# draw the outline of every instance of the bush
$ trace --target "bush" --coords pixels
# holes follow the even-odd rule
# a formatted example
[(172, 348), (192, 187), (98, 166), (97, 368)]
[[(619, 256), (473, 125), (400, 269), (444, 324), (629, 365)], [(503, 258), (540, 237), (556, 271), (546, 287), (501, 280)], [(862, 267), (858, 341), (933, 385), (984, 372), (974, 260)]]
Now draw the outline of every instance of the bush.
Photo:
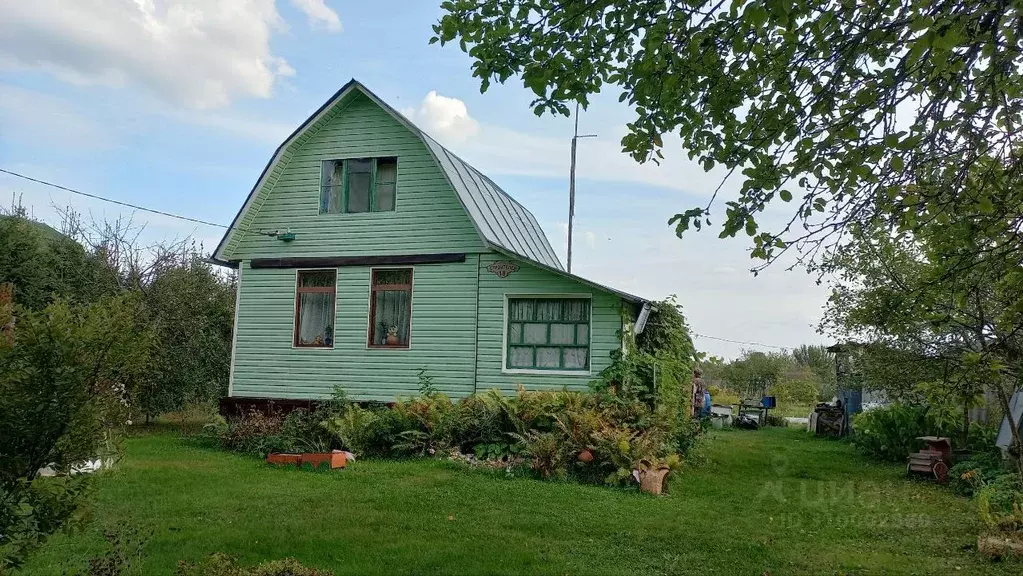
[(788, 427), (789, 424), (787, 419), (785, 417), (775, 414), (768, 414), (765, 423), (766, 426), (779, 427)]
[(729, 405), (738, 404), (740, 401), (739, 395), (725, 387), (709, 386), (707, 391), (711, 394), (712, 402), (716, 404)]
[(279, 560), (262, 563), (254, 567), (240, 567), (235, 558), (221, 553), (216, 553), (198, 562), (194, 563), (183, 561), (179, 562), (175, 576), (333, 576), (333, 572), (306, 567), (294, 559)]
[(981, 488), (977, 494), (981, 519), (988, 528), (1003, 532), (1023, 532), (1023, 483), (1017, 473), (1005, 473), (998, 476)]
[(280, 434), (284, 419), (283, 415), (279, 412), (265, 412), (254, 410), (238, 418), (234, 418), (224, 423), (207, 426), (207, 430), (216, 436), (221, 446), (225, 449), (237, 452), (263, 457), (272, 452), (287, 451), (284, 441)]
[(73, 306), (59, 300), (38, 312), (18, 311), (12, 338), (0, 337), (0, 573), (19, 566), (49, 535), (75, 522), (89, 480), (80, 476), (38, 481), (38, 470), (47, 465), (64, 474), (74, 465), (101, 455), (109, 460), (116, 450), (116, 434), (126, 422), (125, 391), (144, 369), (152, 341), (138, 321), (137, 304), (133, 298), (112, 298), (87, 306)]
[[(363, 406), (348, 401), (341, 392), (314, 412), (296, 410), (284, 418), (280, 414), (253, 412), (237, 420), (208, 427), (222, 448), (263, 457), (272, 451), (302, 451), (343, 448), (361, 456), (398, 457), (455, 454), (457, 460), (465, 460), (464, 454), (473, 453), (473, 461), (491, 460), (508, 463), (527, 456), (531, 469), (541, 478), (574, 477), (581, 480), (614, 484), (630, 483), (633, 471), (643, 462), (677, 464), (691, 452), (705, 430), (705, 423), (684, 416), (684, 407), (651, 409), (643, 402), (609, 393), (591, 394), (563, 391), (521, 391), (509, 397), (492, 390), (455, 401), (435, 391), (398, 401), (393, 407)], [(585, 449), (594, 456), (591, 462), (581, 462), (576, 456)]]
[(858, 450), (875, 459), (893, 462), (903, 462), (909, 454), (919, 449), (917, 437), (931, 435), (947, 436), (952, 431), (926, 406), (893, 404), (858, 414), (853, 418), (853, 441)]

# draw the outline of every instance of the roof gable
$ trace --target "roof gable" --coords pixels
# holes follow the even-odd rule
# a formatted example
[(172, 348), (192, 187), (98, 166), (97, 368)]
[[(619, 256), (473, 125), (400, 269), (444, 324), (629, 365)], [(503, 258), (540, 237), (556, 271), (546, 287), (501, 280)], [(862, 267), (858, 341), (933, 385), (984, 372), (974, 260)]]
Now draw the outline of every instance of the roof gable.
[(396, 110), (383, 101), (354, 78), (341, 88), (304, 122), (278, 147), (215, 251), (213, 261), (229, 264), (224, 254), (236, 234), (245, 231), (245, 217), (259, 199), (259, 192), (267, 182), (278, 175), (295, 149), (300, 146), (306, 134), (328, 120), (332, 111), (350, 101), (352, 97), (361, 93), (420, 138), (441, 169), (484, 244), (493, 250), (522, 258), (554, 272), (574, 278), (593, 287), (614, 293), (635, 304), (645, 304), (646, 300), (585, 279), (566, 272), (533, 214), (503, 190), (492, 180), (451, 152)]
[(381, 100), (358, 81), (351, 80), (330, 98), (286, 139), (277, 149), (214, 252), (214, 260), (226, 263), (230, 258), (225, 255), (236, 234), (244, 230), (246, 215), (258, 204), (260, 190), (280, 173), (280, 166), (286, 163), (293, 150), (300, 146), (305, 135), (331, 114), (333, 110), (351, 100), (353, 95), (361, 93), (392, 116), (422, 140), (449, 182), (483, 242), (491, 248), (498, 248), (554, 269), (564, 270), (550, 244), (532, 213), (502, 190), (491, 180), (452, 153), (397, 111)]

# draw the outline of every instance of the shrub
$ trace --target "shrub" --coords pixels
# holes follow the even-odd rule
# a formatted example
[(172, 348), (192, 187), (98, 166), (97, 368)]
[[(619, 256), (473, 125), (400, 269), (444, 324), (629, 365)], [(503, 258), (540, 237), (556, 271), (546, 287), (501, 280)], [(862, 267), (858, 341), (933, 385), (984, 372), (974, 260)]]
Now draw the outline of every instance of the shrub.
[(950, 489), (963, 496), (973, 496), (981, 489), (997, 478), (1005, 473), (1000, 454), (989, 452), (975, 455), (972, 459), (961, 462), (953, 466), (949, 472)]
[[(400, 400), (391, 407), (357, 405), (340, 393), (313, 412), (298, 409), (285, 418), (281, 414), (253, 412), (238, 420), (210, 427), (222, 448), (260, 456), (272, 451), (303, 451), (341, 447), (361, 456), (424, 456), (442, 453), (474, 454), (474, 458), (457, 460), (482, 460), (519, 461), (523, 455), (540, 478), (576, 477), (581, 480), (614, 484), (628, 483), (640, 462), (679, 462), (692, 450), (705, 429), (705, 424), (684, 415), (684, 407), (659, 406), (654, 411), (644, 402), (608, 392), (595, 394), (561, 391), (520, 391), (509, 397), (492, 390), (455, 401), (428, 387), (426, 393)], [(576, 456), (585, 449), (595, 457), (590, 462), (580, 462)]]
[(716, 404), (730, 405), (739, 403), (740, 399), (738, 395), (733, 391), (723, 387), (712, 386), (708, 386), (708, 392), (711, 394), (712, 402)]
[(282, 451), (287, 452), (290, 447), (281, 435), (284, 418), (280, 412), (265, 412), (254, 410), (238, 418), (232, 419), (221, 425), (214, 425), (212, 432), (217, 435), (220, 445), (227, 450), (263, 457), (269, 453)]
[(525, 447), (524, 452), (529, 458), (531, 469), (544, 479), (555, 478), (564, 478), (567, 474), (568, 451), (563, 439), (553, 432), (544, 432), (530, 431), (522, 438)]
[(785, 417), (775, 414), (768, 414), (765, 422), (766, 426), (779, 427), (788, 427), (789, 424), (787, 419)]
[(294, 559), (277, 560), (263, 563), (253, 567), (240, 567), (235, 558), (221, 553), (215, 553), (200, 561), (195, 563), (183, 561), (179, 562), (175, 575), (180, 576), (333, 576), (333, 572), (306, 567)]
[(899, 462), (905, 461), (907, 456), (918, 449), (919, 442), (916, 437), (931, 435), (947, 435), (947, 431), (934, 417), (928, 407), (911, 405), (895, 404), (858, 414), (853, 418), (854, 444), (858, 450), (873, 458), (886, 461)]
[(980, 514), (982, 520), (989, 528), (1003, 532), (1018, 532), (1023, 531), (1023, 483), (1017, 473), (1005, 473), (998, 476), (981, 488), (977, 494)]
[(67, 472), (71, 466), (99, 455), (109, 459), (114, 451), (116, 434), (126, 421), (125, 391), (145, 368), (151, 341), (145, 327), (139, 324), (137, 302), (131, 298), (112, 298), (87, 306), (73, 306), (59, 300), (38, 312), (17, 311), (12, 338), (0, 337), (0, 572), (18, 567), (49, 535), (75, 523), (88, 480), (80, 476), (38, 481), (38, 469), (48, 465), (59, 472)]
[(292, 411), (286, 416), (281, 424), (278, 436), (281, 442), (283, 450), (277, 451), (298, 452), (325, 452), (331, 450), (334, 437), (324, 424), (323, 416), (300, 408)]

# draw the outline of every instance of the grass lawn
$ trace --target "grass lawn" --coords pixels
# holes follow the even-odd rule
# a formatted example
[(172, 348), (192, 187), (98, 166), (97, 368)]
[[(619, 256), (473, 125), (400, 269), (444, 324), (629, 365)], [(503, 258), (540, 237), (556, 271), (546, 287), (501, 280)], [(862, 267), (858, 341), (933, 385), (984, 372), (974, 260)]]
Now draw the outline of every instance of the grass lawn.
[(176, 562), (223, 550), (249, 563), (289, 556), (341, 574), (776, 574), (1020, 574), (1020, 564), (991, 564), (972, 551), (980, 523), (972, 503), (932, 484), (905, 479), (902, 467), (868, 464), (843, 443), (810, 437), (796, 429), (714, 432), (704, 451), (707, 462), (676, 477), (666, 498), (592, 486), (508, 478), (463, 470), (443, 461), (358, 461), (347, 470), (335, 473), (274, 469), (255, 459), (198, 448), (170, 433), (129, 439), (123, 464), (98, 478), (98, 504), (94, 526), (79, 535), (54, 537), (25, 570), (28, 575), (58, 574), (102, 549), (102, 527), (137, 523), (155, 530), (146, 548), (145, 575), (172, 574)]

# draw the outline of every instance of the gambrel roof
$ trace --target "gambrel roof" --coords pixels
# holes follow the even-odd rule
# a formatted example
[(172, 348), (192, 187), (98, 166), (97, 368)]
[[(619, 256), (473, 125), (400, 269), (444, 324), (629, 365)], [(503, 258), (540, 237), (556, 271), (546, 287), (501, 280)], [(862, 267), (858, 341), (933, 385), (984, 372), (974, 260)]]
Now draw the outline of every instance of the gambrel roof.
[(508, 255), (518, 257), (557, 273), (574, 278), (592, 286), (615, 293), (634, 304), (643, 305), (646, 300), (571, 274), (566, 272), (533, 214), (503, 190), (489, 178), (450, 151), (356, 80), (351, 79), (291, 134), (277, 149), (214, 252), (213, 261), (232, 266), (229, 248), (236, 242), (235, 236), (244, 230), (243, 222), (248, 211), (259, 201), (260, 191), (279, 174), (287, 160), (302, 143), (309, 131), (320, 124), (337, 105), (346, 103), (359, 94), (364, 95), (422, 140), (454, 190), (484, 244), (489, 248)]
[(422, 140), (444, 173), (485, 245), (559, 271), (564, 269), (533, 214), (504, 191), (491, 180), (447, 149), (353, 78), (338, 91), (279, 146), (214, 253), (214, 259), (225, 263), (231, 259), (224, 254), (241, 223), (243, 216), (257, 199), (258, 194), (283, 158), (291, 153), (291, 148), (302, 139), (303, 135), (335, 106), (346, 101), (357, 92), (363, 94), (387, 112)]

